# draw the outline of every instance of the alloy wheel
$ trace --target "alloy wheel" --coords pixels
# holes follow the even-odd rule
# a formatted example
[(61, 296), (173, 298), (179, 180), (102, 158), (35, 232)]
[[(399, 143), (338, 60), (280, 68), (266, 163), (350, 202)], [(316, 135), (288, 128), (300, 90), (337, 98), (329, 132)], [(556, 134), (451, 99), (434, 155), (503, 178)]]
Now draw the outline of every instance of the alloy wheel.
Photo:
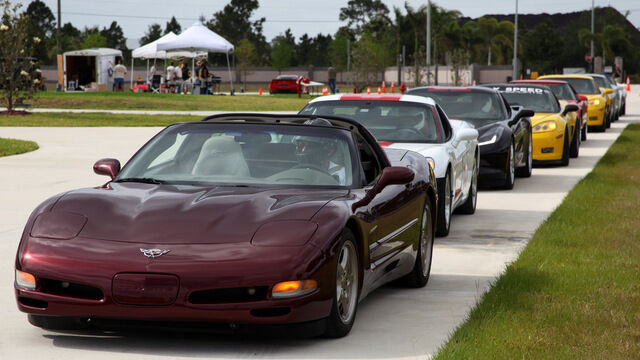
[(348, 324), (354, 315), (357, 303), (358, 285), (358, 261), (355, 247), (351, 241), (345, 241), (342, 246), (339, 253), (336, 276), (336, 303), (339, 317), (343, 323)]

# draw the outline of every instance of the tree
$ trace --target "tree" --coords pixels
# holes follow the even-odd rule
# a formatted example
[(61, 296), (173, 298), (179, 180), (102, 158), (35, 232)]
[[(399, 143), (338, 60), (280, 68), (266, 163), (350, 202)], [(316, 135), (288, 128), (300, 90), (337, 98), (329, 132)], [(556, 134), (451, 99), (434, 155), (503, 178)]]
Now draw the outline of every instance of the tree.
[(347, 70), (348, 55), (347, 52), (347, 45), (350, 40), (352, 40), (349, 32), (344, 29), (341, 29), (337, 31), (333, 40), (330, 44), (328, 53), (331, 61), (331, 65), (333, 65), (337, 72), (342, 72)]
[(550, 21), (545, 21), (537, 25), (523, 37), (524, 49), (524, 58), (527, 59), (528, 66), (534, 69), (540, 73), (549, 73), (557, 69), (561, 68), (563, 64), (558, 62), (564, 45), (562, 38), (558, 35)]
[(37, 38), (42, 40), (36, 44), (29, 44), (34, 46), (34, 56), (44, 63), (48, 63), (50, 58), (47, 47), (47, 40), (51, 39), (55, 36), (56, 23), (53, 13), (45, 3), (39, 0), (35, 0), (30, 3), (24, 13), (29, 19), (28, 33), (26, 38), (29, 43), (33, 41), (28, 39), (32, 39)]
[(99, 33), (89, 33), (84, 39), (81, 44), (82, 48), (96, 48), (107, 47), (108, 43), (106, 38), (102, 35)]
[[(447, 50), (448, 50), (447, 33), (448, 26), (453, 22), (457, 22), (460, 16), (460, 12), (456, 10), (447, 10), (431, 2), (431, 29), (433, 54), (435, 74), (438, 74), (438, 66), (440, 62), (440, 57), (444, 56)], [(438, 85), (438, 79), (436, 75), (435, 80), (435, 84)]]
[(592, 33), (587, 29), (584, 28), (579, 31), (578, 36), (581, 43), (586, 46), (590, 46), (590, 42), (592, 41), (599, 46), (600, 50), (602, 51), (603, 65), (606, 63), (606, 58), (607, 54), (612, 61), (615, 57), (615, 53), (619, 51), (623, 51), (630, 47), (630, 43), (623, 28), (620, 25), (609, 24), (604, 27), (600, 33)]
[(102, 35), (106, 40), (107, 47), (113, 48), (121, 50), (128, 50), (126, 44), (126, 39), (124, 36), (122, 28), (118, 25), (116, 21), (112, 21), (109, 28), (104, 28), (100, 31), (100, 35)]
[(374, 32), (380, 29), (380, 25), (384, 24), (388, 26), (391, 23), (388, 17), (389, 11), (388, 7), (380, 0), (349, 0), (347, 6), (340, 9), (339, 19), (342, 21), (347, 21), (347, 28), (351, 31), (352, 35), (360, 34), (365, 31)]
[(2, 7), (2, 16), (0, 20), (0, 95), (9, 115), (13, 112), (14, 105), (28, 99), (32, 98), (41, 81), (38, 68), (33, 61), (34, 46), (42, 40), (38, 38), (27, 39), (31, 19), (25, 14), (19, 14), (20, 4), (13, 5), (9, 0), (4, 0), (0, 3)]
[(175, 33), (176, 35), (181, 33), (181, 25), (179, 24), (174, 16), (172, 16), (169, 22), (166, 23), (165, 29), (163, 34), (165, 35), (171, 32)]
[(291, 47), (286, 39), (282, 34), (273, 39), (272, 54), (271, 52), (272, 65), (280, 74), (282, 70), (289, 68), (291, 63)]
[(243, 39), (236, 45), (234, 53), (237, 60), (237, 67), (240, 72), (242, 76), (243, 86), (246, 90), (246, 80), (249, 73), (249, 68), (255, 65), (257, 58), (255, 47), (248, 39)]
[(148, 29), (144, 36), (140, 38), (139, 43), (141, 46), (149, 43), (154, 41), (158, 39), (162, 36), (162, 30), (160, 25), (156, 23), (149, 25)]
[(368, 85), (377, 83), (383, 78), (386, 67), (390, 65), (395, 58), (394, 54), (388, 50), (393, 40), (392, 34), (387, 33), (387, 36), (379, 40), (375, 38), (373, 34), (369, 32), (365, 32), (353, 45), (352, 58), (355, 78), (355, 82), (361, 90)]
[(206, 26), (226, 39), (233, 44), (239, 43), (241, 39), (247, 39), (253, 43), (259, 57), (259, 62), (264, 64), (268, 63), (269, 46), (263, 34), (263, 23), (267, 20), (263, 17), (255, 21), (250, 20), (254, 11), (258, 9), (259, 5), (258, 0), (232, 0), (222, 10), (213, 14), (213, 18), (205, 23)]
[(502, 49), (505, 45), (512, 46), (512, 42), (514, 29), (514, 24), (509, 21), (502, 21), (498, 22), (496, 18), (489, 18), (481, 17), (476, 21), (477, 25), (478, 35), (482, 40), (487, 50), (487, 64), (491, 66), (492, 58), (492, 53), (496, 53), (497, 61), (498, 63), (502, 63), (506, 57)]

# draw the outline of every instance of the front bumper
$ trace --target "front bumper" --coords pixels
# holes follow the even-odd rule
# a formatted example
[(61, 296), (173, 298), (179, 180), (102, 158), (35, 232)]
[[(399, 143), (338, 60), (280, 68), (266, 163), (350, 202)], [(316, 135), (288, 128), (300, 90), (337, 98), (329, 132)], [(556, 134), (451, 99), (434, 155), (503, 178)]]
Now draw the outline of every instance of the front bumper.
[(497, 182), (501, 183), (505, 180), (507, 171), (508, 151), (491, 153), (483, 153), (481, 148), (479, 175), (478, 176), (478, 180), (481, 185), (484, 185)]
[(587, 113), (587, 126), (601, 126), (605, 124), (606, 112), (606, 104), (602, 104), (597, 106), (595, 105), (589, 105)]
[(563, 155), (564, 137), (569, 134), (565, 134), (564, 128), (557, 128), (556, 130), (552, 131), (532, 134), (532, 142), (533, 152), (532, 156), (534, 161), (548, 161), (561, 160)]
[[(158, 258), (148, 259), (141, 254), (139, 248), (149, 248), (151, 244), (141, 244), (101, 241), (99, 250), (95, 248), (96, 240), (77, 238), (70, 240), (55, 240), (30, 238), (21, 261), (17, 265), (18, 269), (35, 275), (37, 279), (36, 290), (15, 289), (19, 310), (29, 314), (64, 317), (164, 321), (205, 321), (221, 323), (254, 324), (283, 324), (307, 322), (328, 317), (332, 306), (335, 271), (334, 259), (323, 261), (329, 256), (310, 244), (299, 247), (258, 247), (247, 244), (231, 244), (171, 245), (171, 252)], [(114, 296), (114, 277), (121, 273), (134, 274), (155, 274), (176, 276), (179, 280), (175, 299), (168, 305), (125, 304), (117, 302)], [(234, 300), (192, 301), (194, 292), (210, 290), (266, 287), (264, 297)], [(271, 287), (281, 281), (303, 279), (315, 279), (318, 283), (318, 289), (311, 293), (297, 298), (275, 299), (270, 296)], [(52, 291), (41, 286), (47, 281), (66, 282), (99, 289), (103, 296), (88, 297), (61, 291)], [(71, 249), (74, 257), (68, 256)], [(132, 258), (131, 254), (140, 254)]]

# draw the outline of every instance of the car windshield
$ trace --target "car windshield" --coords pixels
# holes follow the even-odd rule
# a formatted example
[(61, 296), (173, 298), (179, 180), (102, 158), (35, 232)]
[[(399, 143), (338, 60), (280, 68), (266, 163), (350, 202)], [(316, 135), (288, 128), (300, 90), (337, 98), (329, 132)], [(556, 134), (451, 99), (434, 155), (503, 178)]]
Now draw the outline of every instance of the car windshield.
[(500, 98), (498, 94), (482, 91), (442, 91), (426, 89), (416, 89), (409, 92), (412, 95), (418, 95), (432, 98), (437, 103), (441, 106), (449, 118), (458, 119), (479, 123), (491, 122), (505, 119), (506, 118)]
[(537, 113), (556, 113), (560, 112), (559, 104), (558, 103), (549, 90), (545, 90), (540, 88), (526, 87), (519, 87), (516, 86), (512, 87), (503, 87), (499, 88), (510, 105), (519, 105), (536, 112)]
[(346, 101), (322, 101), (308, 104), (300, 113), (307, 115), (331, 115), (350, 118), (364, 125), (379, 141), (400, 142), (416, 142), (423, 143), (442, 142), (445, 137), (441, 123), (434, 118), (432, 107), (415, 103), (392, 101), (344, 100)]
[(597, 85), (602, 88), (610, 88), (610, 86), (609, 84), (604, 77), (597, 76), (593, 76), (593, 78)]
[(557, 98), (563, 100), (578, 100), (578, 99), (575, 95), (571, 89), (569, 84), (541, 84), (547, 86), (548, 86)]
[(276, 76), (275, 80), (290, 80), (295, 81), (297, 80), (297, 76), (286, 75)]
[(188, 123), (168, 127), (140, 150), (122, 170), (115, 181), (133, 181), (178, 184), (214, 184), (224, 186), (279, 186), (350, 187), (354, 182), (356, 158), (351, 134), (345, 129), (313, 126), (235, 123)]
[(561, 80), (565, 81), (572, 85), (576, 91), (580, 94), (600, 94), (600, 92), (595, 84), (593, 80), (584, 78), (562, 78)]

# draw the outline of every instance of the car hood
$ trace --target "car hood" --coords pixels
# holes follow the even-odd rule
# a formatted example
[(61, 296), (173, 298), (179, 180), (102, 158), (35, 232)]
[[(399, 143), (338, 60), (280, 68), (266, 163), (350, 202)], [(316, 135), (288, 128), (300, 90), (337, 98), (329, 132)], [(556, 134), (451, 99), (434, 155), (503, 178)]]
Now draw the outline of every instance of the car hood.
[(201, 187), (182, 185), (159, 185), (135, 183), (111, 183), (106, 188), (84, 189), (69, 192), (58, 201), (52, 211), (60, 211), (81, 214), (88, 219), (79, 236), (91, 238), (127, 242), (162, 244), (205, 244), (250, 242), (253, 235), (260, 225), (271, 221), (294, 220), (309, 220), (326, 204), (333, 199), (347, 195), (349, 190), (289, 189), (269, 189), (238, 187)]

